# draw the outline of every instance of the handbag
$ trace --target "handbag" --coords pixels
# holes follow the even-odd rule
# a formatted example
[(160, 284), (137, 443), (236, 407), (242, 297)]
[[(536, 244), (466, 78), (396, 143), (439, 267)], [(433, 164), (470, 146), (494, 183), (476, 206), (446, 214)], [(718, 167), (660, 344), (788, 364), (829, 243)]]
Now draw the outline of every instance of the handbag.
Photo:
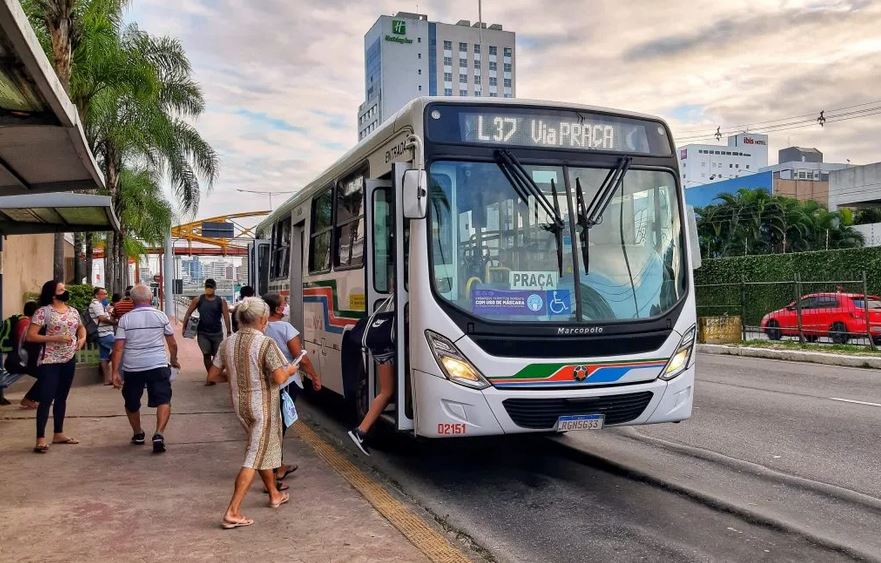
[(189, 339), (197, 337), (197, 331), (199, 323), (199, 316), (190, 316), (187, 324), (183, 331), (182, 336)]
[(281, 392), (281, 403), (282, 401), (281, 409), (283, 417), (283, 422), (286, 428), (290, 427), (295, 422), (298, 420), (298, 414), (293, 400), (286, 389)]

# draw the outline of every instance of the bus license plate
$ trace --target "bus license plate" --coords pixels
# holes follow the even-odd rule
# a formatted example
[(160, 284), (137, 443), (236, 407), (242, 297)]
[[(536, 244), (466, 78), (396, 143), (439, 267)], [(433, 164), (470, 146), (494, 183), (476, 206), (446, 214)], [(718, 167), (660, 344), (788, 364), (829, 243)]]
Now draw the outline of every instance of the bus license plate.
[(598, 415), (582, 415), (562, 416), (558, 418), (556, 430), (559, 432), (602, 429), (604, 422), (604, 415), (596, 414)]

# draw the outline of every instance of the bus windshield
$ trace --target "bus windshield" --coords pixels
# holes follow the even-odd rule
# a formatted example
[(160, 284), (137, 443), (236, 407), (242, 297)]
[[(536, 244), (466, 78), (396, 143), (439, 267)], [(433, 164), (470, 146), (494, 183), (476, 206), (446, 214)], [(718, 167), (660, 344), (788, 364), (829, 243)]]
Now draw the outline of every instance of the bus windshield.
[[(629, 169), (597, 224), (586, 230), (575, 217), (575, 185), (581, 185), (584, 199), (590, 202), (610, 171), (606, 168), (535, 165), (523, 162), (523, 168), (548, 201), (558, 201), (563, 226), (561, 250), (558, 245), (556, 221), (534, 195), (511, 183), (511, 176), (495, 162), (435, 161), (430, 168), (431, 257), (435, 290), (441, 298), (476, 317), (493, 321), (520, 322), (589, 323), (646, 319), (665, 313), (685, 294), (684, 242), (674, 178), (669, 172)], [(561, 252), (563, 263), (562, 272), (557, 259)]]

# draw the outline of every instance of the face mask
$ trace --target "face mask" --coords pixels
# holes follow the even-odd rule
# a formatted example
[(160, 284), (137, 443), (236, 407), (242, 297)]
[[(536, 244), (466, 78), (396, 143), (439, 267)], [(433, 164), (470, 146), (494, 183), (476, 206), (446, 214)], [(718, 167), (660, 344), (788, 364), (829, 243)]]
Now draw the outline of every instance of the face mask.
[(70, 296), (69, 292), (66, 290), (61, 294), (55, 295), (55, 299), (56, 299), (62, 302), (66, 302), (69, 300)]
[(105, 298), (104, 298), (101, 302), (104, 307), (105, 305), (105, 307), (109, 305), (109, 299)]

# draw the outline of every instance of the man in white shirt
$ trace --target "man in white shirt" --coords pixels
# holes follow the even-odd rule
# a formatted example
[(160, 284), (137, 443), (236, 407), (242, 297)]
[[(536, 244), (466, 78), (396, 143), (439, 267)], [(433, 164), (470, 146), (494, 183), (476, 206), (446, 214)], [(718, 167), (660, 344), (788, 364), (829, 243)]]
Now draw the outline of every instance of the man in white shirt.
[[(131, 442), (137, 445), (145, 444), (145, 434), (141, 426), (140, 415), (141, 399), (146, 386), (148, 397), (148, 406), (156, 409), (157, 422), (156, 431), (152, 439), (154, 453), (163, 453), (166, 449), (163, 433), (170, 417), (171, 385), (171, 367), (180, 368), (177, 357), (177, 346), (172, 326), (164, 313), (152, 307), (152, 290), (145, 285), (139, 284), (132, 289), (131, 293), (134, 309), (119, 320), (113, 351), (113, 383), (116, 388), (122, 387), (126, 413), (134, 433)], [(166, 356), (166, 345), (170, 356)]]
[(98, 328), (98, 339), (100, 358), (100, 365), (103, 378), (105, 385), (112, 385), (112, 376), (110, 362), (114, 340), (114, 321), (107, 309), (107, 303), (108, 293), (103, 287), (96, 287), (93, 291), (93, 299), (90, 304), (88, 310), (89, 315)]

